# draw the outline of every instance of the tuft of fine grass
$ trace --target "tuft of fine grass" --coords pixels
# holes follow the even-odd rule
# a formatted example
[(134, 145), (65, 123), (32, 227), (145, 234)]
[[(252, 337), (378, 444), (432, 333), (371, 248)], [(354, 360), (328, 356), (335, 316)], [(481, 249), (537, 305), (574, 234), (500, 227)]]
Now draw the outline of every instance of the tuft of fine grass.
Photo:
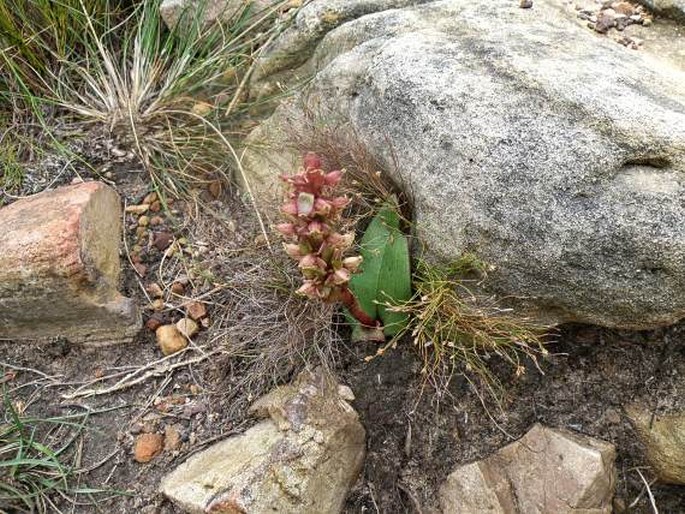
[[(11, 402), (6, 393), (3, 399), (4, 414), (0, 422), (0, 505), (11, 512), (42, 513), (61, 512), (56, 504), (66, 502), (73, 505), (80, 504), (92, 504), (94, 497), (107, 491), (102, 489), (78, 485), (77, 453), (74, 448), (84, 429), (89, 416), (85, 413), (45, 418), (37, 418), (26, 415), (19, 404)], [(84, 498), (87, 503), (83, 503), (79, 498)]]
[(185, 194), (195, 183), (230, 177), (232, 160), (237, 160), (232, 144), (246, 110), (246, 84), (260, 51), (282, 28), (278, 5), (264, 12), (253, 13), (247, 3), (227, 20), (203, 23), (206, 1), (199, 8), (187, 11), (174, 29), (167, 29), (159, 13), (160, 0), (140, 2), (76, 0), (25, 2), (21, 0), (0, 0), (0, 97), (5, 105), (22, 106), (59, 140), (60, 136), (53, 125), (59, 125), (64, 133), (78, 126), (87, 136), (113, 140), (118, 147), (132, 152), (151, 176), (158, 190), (177, 196)]
[(414, 276), (415, 295), (411, 301), (394, 309), (407, 313), (411, 319), (404, 334), (409, 334), (423, 361), (422, 372), (428, 381), (439, 389), (445, 389), (454, 373), (462, 372), (474, 386), (474, 379), (484, 386), (490, 397), (499, 403), (504, 391), (501, 381), (493, 370), (493, 359), (498, 359), (508, 365), (517, 377), (526, 372), (526, 361), (530, 362), (540, 371), (539, 358), (549, 354), (545, 347), (548, 329), (526, 318), (518, 317), (509, 310), (503, 308), (494, 300), (475, 293), (474, 281), (485, 276), (487, 266), (469, 254), (448, 266), (433, 265), (423, 260), (418, 261)]

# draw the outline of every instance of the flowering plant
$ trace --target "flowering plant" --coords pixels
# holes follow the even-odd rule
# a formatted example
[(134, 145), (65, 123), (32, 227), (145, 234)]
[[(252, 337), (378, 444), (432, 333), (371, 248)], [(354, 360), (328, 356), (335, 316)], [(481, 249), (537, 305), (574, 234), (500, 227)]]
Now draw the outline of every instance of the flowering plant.
[(302, 169), (294, 175), (281, 177), (289, 186), (288, 198), (280, 210), (288, 221), (276, 227), (288, 242), (284, 245), (286, 253), (296, 260), (304, 278), (304, 282), (297, 292), (308, 297), (329, 303), (342, 302), (353, 317), (366, 327), (378, 327), (379, 323), (362, 309), (349, 287), (350, 276), (357, 271), (362, 261), (362, 256), (348, 254), (354, 242), (354, 233), (338, 233), (342, 211), (351, 201), (345, 195), (337, 196), (335, 190), (342, 177), (342, 170), (323, 172), (321, 157), (311, 152), (305, 155)]

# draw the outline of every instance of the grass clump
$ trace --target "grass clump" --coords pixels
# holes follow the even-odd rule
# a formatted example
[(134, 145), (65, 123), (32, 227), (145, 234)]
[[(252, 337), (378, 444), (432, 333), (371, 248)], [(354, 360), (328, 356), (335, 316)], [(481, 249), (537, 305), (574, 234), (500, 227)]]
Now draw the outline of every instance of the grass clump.
[[(72, 505), (93, 503), (95, 495), (106, 492), (102, 489), (85, 487), (78, 484), (78, 471), (76, 444), (82, 433), (89, 417), (86, 413), (47, 418), (37, 418), (25, 415), (19, 404), (13, 404), (6, 394), (3, 401), (4, 415), (0, 423), (0, 506), (11, 512), (22, 512), (41, 513), (60, 512), (57, 504), (64, 501)], [(88, 503), (81, 502), (78, 497), (88, 498)]]
[(113, 142), (116, 147), (133, 153), (150, 174), (158, 189), (177, 196), (187, 191), (192, 184), (228, 176), (227, 153), (237, 159), (229, 140), (239, 129), (239, 121), (246, 110), (246, 84), (260, 51), (281, 29), (278, 6), (260, 13), (253, 12), (247, 2), (226, 20), (204, 21), (206, 2), (184, 13), (174, 28), (167, 28), (159, 13), (160, 1), (75, 0), (47, 1), (0, 0), (0, 97), (6, 105), (25, 109), (59, 140), (61, 133), (73, 133), (74, 127), (81, 129), (89, 140), (98, 139)]
[(410, 323), (404, 334), (409, 334), (423, 361), (422, 372), (428, 381), (439, 389), (446, 387), (454, 373), (461, 371), (472, 384), (475, 377), (486, 389), (491, 397), (499, 402), (504, 392), (503, 386), (493, 370), (492, 358), (496, 357), (512, 368), (516, 377), (526, 372), (525, 361), (531, 362), (539, 371), (538, 358), (546, 356), (548, 352), (545, 347), (547, 329), (533, 321), (515, 316), (508, 310), (501, 308), (495, 300), (474, 293), (474, 281), (486, 277), (487, 266), (473, 256), (467, 255), (448, 266), (434, 265), (422, 260), (417, 263), (413, 282), (415, 294), (410, 302), (394, 308), (409, 315)]

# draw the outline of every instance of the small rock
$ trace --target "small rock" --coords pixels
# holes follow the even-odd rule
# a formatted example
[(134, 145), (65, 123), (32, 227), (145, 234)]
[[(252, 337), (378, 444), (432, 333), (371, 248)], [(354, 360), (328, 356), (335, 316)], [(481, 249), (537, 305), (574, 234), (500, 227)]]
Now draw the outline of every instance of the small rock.
[(177, 429), (175, 425), (168, 425), (165, 427), (164, 442), (164, 449), (167, 451), (171, 451), (178, 450), (182, 443), (181, 435), (179, 430)]
[(629, 16), (633, 15), (634, 11), (634, 6), (628, 2), (624, 1), (616, 2), (611, 4), (611, 8), (618, 14), (623, 14), (621, 15)]
[(165, 308), (165, 304), (163, 300), (164, 299), (158, 298), (151, 303), (151, 308), (155, 311), (160, 311), (164, 309)]
[(653, 415), (650, 409), (636, 403), (624, 408), (646, 450), (646, 457), (660, 481), (665, 483), (685, 485), (685, 411), (678, 411), (663, 415)]
[(148, 216), (142, 215), (138, 220), (138, 226), (141, 227), (146, 227), (149, 225), (149, 221), (150, 221)]
[(131, 205), (126, 207), (125, 212), (137, 215), (141, 215), (147, 212), (149, 208), (149, 204), (141, 204), (139, 205)]
[(616, 454), (614, 446), (603, 441), (565, 431), (550, 429), (537, 424), (519, 440), (504, 447), (486, 459), (459, 466), (447, 479), (439, 491), (440, 504), (444, 513), (461, 512), (467, 513), (486, 512), (513, 514), (526, 514), (530, 512), (565, 514), (572, 514), (580, 512), (610, 513), (616, 479), (614, 465)]
[(352, 390), (349, 386), (343, 385), (339, 385), (338, 389), (338, 393), (340, 397), (344, 400), (349, 401), (353, 401), (355, 400), (355, 396)]
[(160, 453), (163, 447), (163, 437), (161, 434), (151, 433), (146, 434), (140, 434), (136, 439), (134, 449), (134, 459), (140, 463), (147, 463)]
[(174, 294), (179, 295), (183, 295), (185, 292), (185, 288), (182, 284), (178, 282), (174, 282), (171, 287), (171, 292)]
[(614, 17), (613, 12), (609, 13), (610, 9), (600, 12), (597, 18), (597, 21), (594, 27), (595, 31), (602, 34), (606, 34), (610, 28), (613, 28), (616, 24)]
[(642, 20), (642, 25), (646, 27), (652, 25), (653, 21), (652, 18), (647, 17)]
[(182, 350), (188, 345), (188, 341), (179, 330), (176, 325), (161, 325), (156, 331), (156, 337), (158, 345), (164, 355), (170, 355)]
[(153, 314), (146, 322), (145, 327), (146, 325), (146, 328), (153, 332), (157, 332), (156, 331), (163, 323), (163, 322), (158, 315)]
[(137, 226), (136, 229), (136, 235), (138, 239), (140, 239), (144, 238), (147, 234), (148, 230), (146, 226)]
[(176, 323), (176, 326), (179, 332), (188, 338), (192, 338), (194, 336), (199, 332), (199, 328), (196, 322), (189, 318), (183, 318)]
[(156, 201), (150, 204), (150, 211), (153, 212), (159, 212), (161, 209), (161, 205), (160, 201)]
[(320, 372), (312, 373), (305, 372), (298, 377), (294, 384), (278, 388), (259, 400), (262, 405), (274, 418), (263, 420), (240, 435), (228, 438), (193, 456), (162, 480), (161, 492), (187, 512), (247, 512), (254, 513), (277, 512), (281, 514), (332, 514), (341, 512), (348, 490), (355, 482), (363, 465), (365, 449), (365, 433), (356, 412), (339, 397), (337, 384)]
[(140, 277), (144, 277), (146, 275), (147, 271), (147, 266), (141, 263), (135, 263), (134, 262), (133, 267), (136, 272)]
[(532, 8), (533, 4), (533, 1), (531, 0), (520, 0), (519, 7), (522, 8), (526, 9), (528, 8)]
[(150, 218), (150, 226), (158, 226), (162, 224), (163, 224), (164, 220), (161, 216), (154, 216)]
[(190, 318), (196, 321), (207, 317), (207, 311), (206, 307), (202, 302), (194, 301), (186, 306), (186, 312)]
[(159, 298), (163, 297), (164, 294), (162, 289), (158, 284), (153, 282), (153, 283), (148, 284), (146, 287), (146, 291), (154, 298)]
[(158, 250), (163, 251), (167, 249), (171, 244), (173, 240), (173, 236), (167, 232), (159, 232), (155, 234), (154, 241), (153, 243)]
[(152, 192), (145, 196), (145, 197), (141, 203), (142, 204), (146, 204), (150, 205), (156, 201), (158, 200), (158, 196), (156, 192)]

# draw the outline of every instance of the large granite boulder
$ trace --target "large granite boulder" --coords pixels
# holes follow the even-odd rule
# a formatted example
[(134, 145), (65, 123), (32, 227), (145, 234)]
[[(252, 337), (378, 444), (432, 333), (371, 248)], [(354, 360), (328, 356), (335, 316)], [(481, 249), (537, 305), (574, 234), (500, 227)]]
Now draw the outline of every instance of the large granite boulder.
[[(280, 65), (291, 41), (310, 59), (289, 78), (314, 78), (252, 135), (244, 169), (254, 190), (265, 199), (276, 192), (277, 174), (292, 171), (297, 161), (296, 151), (287, 152), (293, 134), (306, 142), (306, 131), (343, 119), (341, 126), (403, 186), (413, 201), (415, 230), (432, 255), (450, 261), (469, 251), (493, 267), (488, 286), (525, 312), (552, 323), (578, 321), (613, 327), (641, 329), (670, 324), (685, 316), (685, 102), (685, 72), (649, 57), (648, 49), (634, 52), (578, 23), (575, 13), (557, 0), (535, 0), (533, 9), (521, 9), (511, 0), (445, 0), (388, 10), (404, 2), (377, 2), (377, 12), (335, 25), (325, 36), (313, 30), (316, 7), (326, 20), (349, 20), (342, 12), (326, 15), (329, 2), (314, 0), (297, 15), (300, 20), (265, 59), (264, 69), (274, 71), (277, 81), (285, 79)], [(252, 91), (270, 90), (268, 76), (261, 74)]]

